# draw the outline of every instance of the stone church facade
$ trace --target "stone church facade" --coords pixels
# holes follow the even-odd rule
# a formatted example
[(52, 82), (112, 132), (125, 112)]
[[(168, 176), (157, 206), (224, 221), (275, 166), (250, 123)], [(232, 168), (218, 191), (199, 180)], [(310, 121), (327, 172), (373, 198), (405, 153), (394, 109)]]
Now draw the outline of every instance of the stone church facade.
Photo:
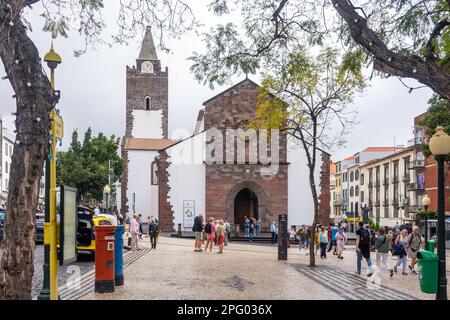
[[(269, 175), (265, 170), (275, 163), (261, 158), (260, 145), (262, 137), (258, 132), (254, 141), (244, 130), (244, 136), (230, 136), (231, 129), (241, 129), (255, 117), (259, 86), (247, 78), (206, 101), (199, 113), (193, 135), (179, 139), (168, 139), (168, 69), (162, 70), (160, 61), (157, 56), (150, 29), (147, 29), (135, 67), (127, 67), (126, 131), (122, 141), (122, 155), (125, 161), (120, 190), (121, 200), (121, 212), (125, 214), (140, 213), (145, 216), (158, 216), (163, 231), (175, 231), (180, 223), (183, 230), (190, 230), (193, 216), (201, 214), (207, 217), (225, 218), (235, 225), (241, 225), (244, 216), (260, 218), (265, 228), (281, 214), (288, 214), (289, 224), (308, 224), (312, 222), (312, 200), (309, 189), (308, 173), (304, 151), (285, 135), (280, 134), (278, 141), (276, 171)], [(321, 222), (327, 222), (329, 215), (329, 155), (322, 152), (322, 163), (317, 166), (316, 178), (320, 183), (321, 203), (320, 212)], [(210, 161), (210, 145), (215, 139), (210, 132), (221, 133), (224, 139), (221, 147), (213, 150), (215, 158), (219, 153), (225, 161)], [(244, 161), (238, 161), (239, 138), (245, 151)], [(251, 159), (251, 150), (256, 150), (256, 157)], [(232, 158), (226, 153), (232, 150)], [(273, 156), (273, 150), (268, 152)]]

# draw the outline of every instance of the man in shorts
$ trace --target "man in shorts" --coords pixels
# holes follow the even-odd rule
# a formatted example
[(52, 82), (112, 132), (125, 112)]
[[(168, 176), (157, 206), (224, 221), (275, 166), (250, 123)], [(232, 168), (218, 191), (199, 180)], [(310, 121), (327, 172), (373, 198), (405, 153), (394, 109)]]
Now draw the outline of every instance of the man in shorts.
[(204, 216), (200, 215), (194, 218), (194, 225), (192, 229), (194, 233), (195, 237), (195, 246), (194, 251), (196, 252), (200, 252), (204, 251), (201, 248), (202, 241), (203, 221), (203, 217)]

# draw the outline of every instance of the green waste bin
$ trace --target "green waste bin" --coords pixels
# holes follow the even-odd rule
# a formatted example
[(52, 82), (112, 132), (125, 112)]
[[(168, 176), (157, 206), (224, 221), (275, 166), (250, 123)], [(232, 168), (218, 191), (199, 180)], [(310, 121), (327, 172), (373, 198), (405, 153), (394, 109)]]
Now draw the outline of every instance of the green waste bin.
[(432, 294), (437, 292), (438, 284), (438, 263), (439, 257), (435, 253), (428, 251), (424, 250), (420, 250), (417, 255), (418, 263), (418, 276), (419, 280), (420, 288), (422, 292)]
[(435, 252), (436, 244), (435, 240), (429, 240), (427, 244), (427, 246), (426, 250), (434, 253)]

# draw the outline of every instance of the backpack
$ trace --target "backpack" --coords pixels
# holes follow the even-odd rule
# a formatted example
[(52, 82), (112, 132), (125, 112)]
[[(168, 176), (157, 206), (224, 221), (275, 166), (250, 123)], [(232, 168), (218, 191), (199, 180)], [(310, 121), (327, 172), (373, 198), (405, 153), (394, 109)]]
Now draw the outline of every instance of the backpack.
[(211, 225), (212, 224), (208, 223), (206, 224), (204, 229), (205, 233), (210, 234), (212, 231)]
[(226, 226), (226, 232), (229, 233), (231, 232), (231, 228), (230, 224), (227, 223)]
[(368, 230), (364, 229), (361, 230), (360, 241), (360, 245), (366, 246), (370, 246), (370, 234)]
[(150, 233), (153, 234), (157, 234), (159, 227), (158, 229), (158, 224), (155, 222), (151, 224), (151, 226)]

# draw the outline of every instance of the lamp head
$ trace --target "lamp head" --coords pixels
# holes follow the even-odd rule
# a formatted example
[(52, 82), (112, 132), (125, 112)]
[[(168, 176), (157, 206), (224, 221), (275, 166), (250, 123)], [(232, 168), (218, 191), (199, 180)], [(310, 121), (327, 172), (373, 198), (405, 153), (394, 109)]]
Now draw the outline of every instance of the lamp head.
[(429, 145), (431, 151), (434, 156), (439, 156), (446, 155), (450, 153), (450, 136), (445, 132), (443, 127), (441, 126), (436, 127), (436, 132), (430, 140)]
[(57, 65), (61, 63), (62, 61), (61, 56), (55, 52), (53, 46), (53, 42), (52, 42), (50, 51), (44, 56), (44, 61), (47, 62), (48, 67), (51, 69), (56, 69)]
[(109, 185), (105, 185), (103, 190), (105, 194), (109, 194), (111, 190), (110, 189)]
[(430, 205), (431, 201), (431, 200), (427, 194), (422, 198), (422, 204), (426, 207), (428, 207)]

